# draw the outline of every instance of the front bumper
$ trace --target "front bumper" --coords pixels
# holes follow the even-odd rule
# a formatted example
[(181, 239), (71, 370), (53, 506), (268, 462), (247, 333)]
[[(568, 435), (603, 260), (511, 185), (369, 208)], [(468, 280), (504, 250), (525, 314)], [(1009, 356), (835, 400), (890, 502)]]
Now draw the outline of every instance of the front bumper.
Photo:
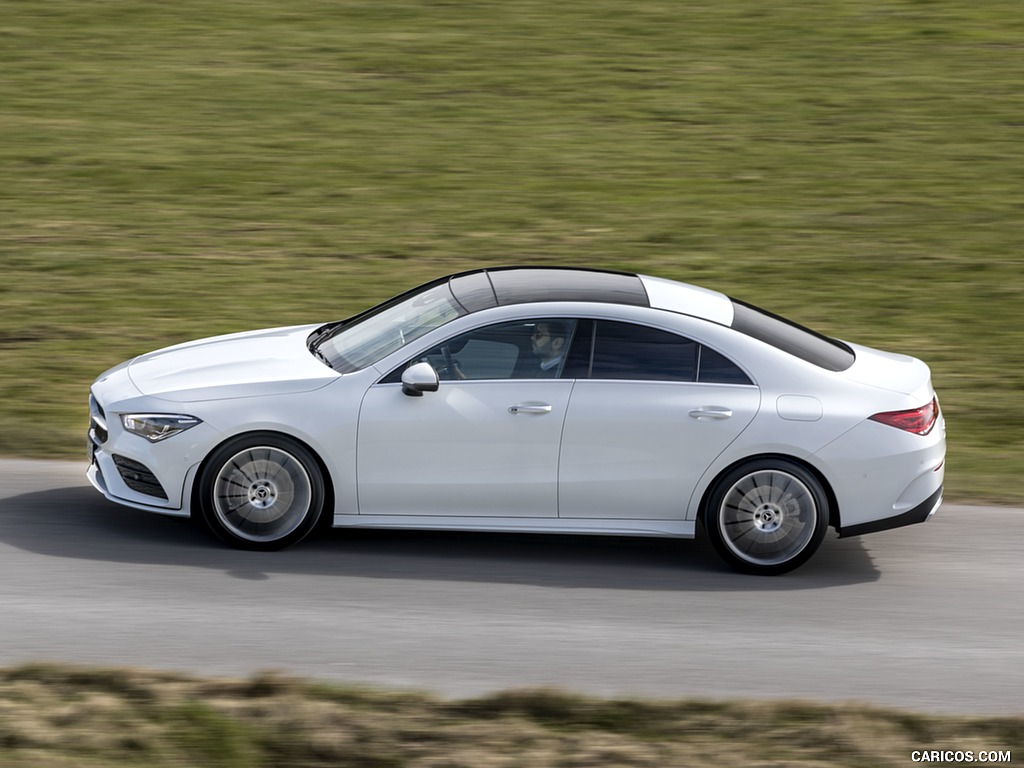
[[(125, 491), (119, 490), (122, 495), (115, 495), (107, 485), (107, 477), (100, 468), (99, 462), (93, 461), (87, 469), (86, 476), (90, 483), (109, 500), (123, 506), (176, 517), (190, 517), (189, 505), (185, 504), (176, 508), (172, 508), (165, 506), (157, 506), (153, 504), (125, 498)], [(195, 471), (189, 473), (189, 485), (191, 485), (191, 479)]]
[(90, 401), (90, 425), (87, 445), (89, 465), (86, 475), (91, 484), (111, 501), (127, 506), (168, 515), (186, 517), (190, 515), (189, 494), (199, 462), (210, 446), (220, 440), (220, 434), (207, 424), (202, 423), (181, 434), (155, 444), (124, 430), (119, 415), (106, 407), (94, 389)]

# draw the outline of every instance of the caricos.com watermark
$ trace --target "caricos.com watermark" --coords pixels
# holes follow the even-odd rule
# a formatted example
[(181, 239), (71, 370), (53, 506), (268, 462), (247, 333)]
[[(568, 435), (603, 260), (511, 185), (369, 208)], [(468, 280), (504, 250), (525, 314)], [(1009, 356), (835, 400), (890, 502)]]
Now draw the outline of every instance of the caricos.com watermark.
[(911, 760), (916, 763), (1012, 763), (1011, 750), (982, 750), (978, 751), (964, 750), (937, 749), (935, 750), (916, 750), (911, 753)]

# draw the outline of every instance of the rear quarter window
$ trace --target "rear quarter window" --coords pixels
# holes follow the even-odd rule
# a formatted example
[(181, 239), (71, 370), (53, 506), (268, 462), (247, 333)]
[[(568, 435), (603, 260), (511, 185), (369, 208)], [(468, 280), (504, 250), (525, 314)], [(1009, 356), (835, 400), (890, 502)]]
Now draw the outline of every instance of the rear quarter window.
[(705, 383), (748, 385), (753, 383), (745, 373), (733, 362), (715, 350), (705, 346), (701, 346), (699, 351), (698, 382)]

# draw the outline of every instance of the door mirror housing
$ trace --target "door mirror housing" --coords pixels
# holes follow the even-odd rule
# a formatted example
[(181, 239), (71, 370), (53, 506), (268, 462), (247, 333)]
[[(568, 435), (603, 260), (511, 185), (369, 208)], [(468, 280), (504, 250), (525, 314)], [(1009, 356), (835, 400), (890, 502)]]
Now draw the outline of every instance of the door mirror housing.
[(439, 377), (434, 368), (428, 362), (420, 362), (411, 366), (404, 371), (401, 378), (403, 393), (409, 396), (420, 397), (426, 392), (436, 392), (439, 387)]

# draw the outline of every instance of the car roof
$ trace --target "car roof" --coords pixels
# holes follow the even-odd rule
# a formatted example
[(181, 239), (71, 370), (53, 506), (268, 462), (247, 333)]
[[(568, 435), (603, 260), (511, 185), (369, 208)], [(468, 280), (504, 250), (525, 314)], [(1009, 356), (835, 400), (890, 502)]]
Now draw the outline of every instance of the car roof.
[(456, 274), (447, 279), (457, 301), (470, 313), (491, 307), (540, 302), (594, 302), (655, 308), (698, 317), (728, 326), (733, 320), (733, 303), (725, 294), (679, 282), (620, 271), (559, 267), (499, 267)]

